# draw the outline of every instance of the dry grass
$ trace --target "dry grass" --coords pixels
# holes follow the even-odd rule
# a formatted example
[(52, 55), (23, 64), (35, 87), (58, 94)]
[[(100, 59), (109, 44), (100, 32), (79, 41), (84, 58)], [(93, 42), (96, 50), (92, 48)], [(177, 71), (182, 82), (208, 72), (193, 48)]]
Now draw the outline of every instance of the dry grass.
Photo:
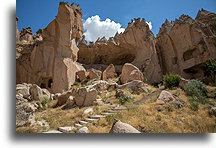
[[(215, 132), (215, 117), (210, 117), (208, 112), (211, 105), (209, 104), (199, 104), (199, 108), (197, 112), (191, 109), (190, 104), (185, 95), (184, 91), (179, 88), (168, 91), (172, 92), (171, 93), (180, 99), (185, 102), (183, 107), (179, 109), (173, 108), (171, 109), (169, 108), (170, 104), (159, 105), (154, 103), (157, 97), (158, 96), (153, 96), (147, 101), (141, 105), (129, 105), (127, 110), (121, 112), (112, 116), (103, 119), (93, 125), (89, 125), (89, 128), (92, 133), (108, 133), (113, 123), (114, 119), (118, 119), (133, 126), (142, 132), (149, 133), (211, 133)], [(211, 97), (210, 102), (215, 100)]]

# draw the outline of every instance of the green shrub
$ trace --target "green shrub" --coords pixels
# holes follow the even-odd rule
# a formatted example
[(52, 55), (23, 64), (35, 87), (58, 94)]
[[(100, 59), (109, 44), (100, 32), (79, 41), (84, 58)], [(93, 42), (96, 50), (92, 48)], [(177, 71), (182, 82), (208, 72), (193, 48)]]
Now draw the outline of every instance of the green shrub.
[(163, 78), (163, 86), (164, 84), (165, 88), (169, 88), (178, 87), (179, 83), (181, 79), (181, 77), (179, 75), (170, 73), (168, 74), (166, 74)]
[(211, 79), (215, 81), (214, 79), (216, 74), (216, 61), (212, 59), (210, 59), (205, 63), (204, 68), (204, 75), (208, 77), (209, 77), (213, 78)]
[(197, 111), (199, 108), (199, 103), (197, 102), (190, 102), (190, 106), (192, 110)]
[(40, 97), (40, 101), (43, 106), (45, 105), (50, 101), (49, 96), (45, 95), (43, 95)]
[(190, 96), (195, 97), (198, 99), (196, 100), (204, 104), (207, 102), (206, 95), (207, 97), (207, 89), (205, 84), (197, 80), (190, 80), (186, 86), (185, 89), (186, 94)]
[(73, 84), (74, 85), (79, 85), (79, 83), (75, 81)]
[(126, 96), (122, 97), (117, 98), (119, 99), (119, 103), (122, 105), (123, 105), (127, 102), (129, 102), (133, 100), (133, 98), (129, 96)]

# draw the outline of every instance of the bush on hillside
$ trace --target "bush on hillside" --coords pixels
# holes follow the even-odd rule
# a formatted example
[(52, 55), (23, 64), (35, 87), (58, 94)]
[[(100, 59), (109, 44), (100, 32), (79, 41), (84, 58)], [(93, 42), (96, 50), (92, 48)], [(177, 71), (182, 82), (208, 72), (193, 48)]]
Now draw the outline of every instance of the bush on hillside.
[(206, 103), (207, 89), (205, 84), (197, 80), (190, 80), (186, 86), (185, 89), (186, 94), (193, 97), (197, 98), (198, 101), (204, 104)]
[(179, 75), (170, 73), (168, 74), (166, 74), (163, 78), (163, 86), (164, 84), (165, 88), (169, 88), (178, 87), (179, 83), (181, 79), (181, 77)]

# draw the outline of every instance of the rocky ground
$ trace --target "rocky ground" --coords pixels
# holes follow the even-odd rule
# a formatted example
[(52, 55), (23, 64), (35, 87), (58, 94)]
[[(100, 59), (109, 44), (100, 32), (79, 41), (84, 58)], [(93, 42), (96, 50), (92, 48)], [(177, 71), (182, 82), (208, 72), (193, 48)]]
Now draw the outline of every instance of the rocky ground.
[[(103, 81), (102, 78), (102, 72), (93, 69), (89, 72), (83, 72), (84, 76), (82, 80), (79, 72), (77, 76), (77, 81), (72, 85), (70, 89), (62, 93), (52, 94), (46, 89), (40, 87), (34, 84), (17, 84), (17, 94), (16, 98), (17, 110), (16, 131), (20, 133), (42, 133), (40, 132), (47, 133), (198, 133), (215, 132), (215, 87), (211, 86), (207, 86), (208, 90), (207, 103), (204, 104), (200, 103), (198, 108), (194, 108), (190, 103), (189, 97), (181, 86), (170, 89), (165, 88), (161, 83), (157, 87), (144, 83), (142, 75), (139, 77), (133, 77), (134, 81), (130, 76), (133, 71), (129, 72), (129, 70), (136, 67), (131, 64), (126, 64), (125, 66), (130, 68), (124, 68), (120, 77), (116, 77), (111, 64), (103, 73)], [(121, 85), (121, 80), (125, 80), (125, 83)], [(129, 75), (124, 75), (125, 72)]]

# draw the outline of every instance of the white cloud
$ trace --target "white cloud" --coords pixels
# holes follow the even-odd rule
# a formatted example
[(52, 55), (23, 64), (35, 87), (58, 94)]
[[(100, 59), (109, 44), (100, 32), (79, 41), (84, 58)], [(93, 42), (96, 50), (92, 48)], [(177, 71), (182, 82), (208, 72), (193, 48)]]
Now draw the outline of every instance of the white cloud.
[(148, 24), (150, 31), (152, 28), (152, 23), (150, 22), (145, 22)]
[(120, 32), (124, 32), (125, 29), (123, 28), (121, 28), (121, 24), (116, 22), (112, 21), (108, 18), (104, 21), (101, 21), (100, 17), (97, 15), (90, 17), (85, 21), (83, 25), (84, 25), (85, 32), (84, 34), (86, 38), (87, 41), (95, 41), (99, 38), (97, 37), (101, 37), (105, 36), (106, 38), (113, 37), (116, 33), (117, 32), (122, 33)]
[[(101, 37), (105, 36), (108, 40), (109, 37), (113, 37), (116, 33), (117, 32), (119, 33), (124, 32), (125, 29), (123, 28), (121, 28), (121, 24), (116, 22), (112, 21), (108, 18), (104, 21), (102, 21), (98, 15), (94, 15), (96, 16), (89, 17), (83, 24), (85, 32), (84, 33), (85, 36), (87, 41), (95, 41), (99, 38), (97, 37)], [(152, 25), (151, 22), (146, 22), (149, 26), (150, 30), (152, 29)]]

